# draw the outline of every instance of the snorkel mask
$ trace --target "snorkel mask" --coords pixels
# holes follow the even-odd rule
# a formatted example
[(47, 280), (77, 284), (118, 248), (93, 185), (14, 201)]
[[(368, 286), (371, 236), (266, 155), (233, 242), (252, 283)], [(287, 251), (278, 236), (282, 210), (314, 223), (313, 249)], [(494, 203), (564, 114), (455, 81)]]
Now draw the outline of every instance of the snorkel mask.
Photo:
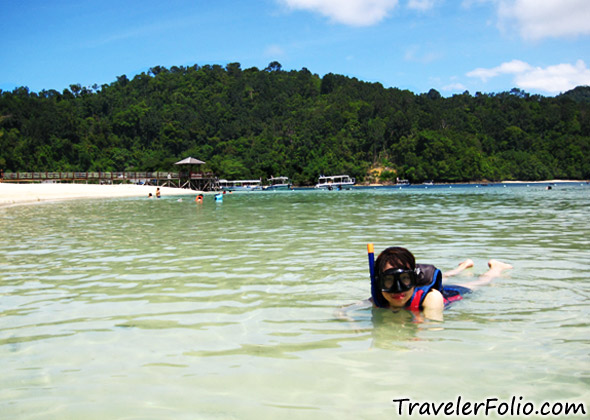
[[(385, 263), (378, 264), (379, 261), (375, 261), (373, 243), (369, 243), (367, 246), (371, 284), (371, 299), (375, 306), (382, 308), (388, 308), (389, 304), (382, 292), (391, 293), (402, 293), (409, 290), (418, 285), (419, 279), (422, 275), (422, 272), (417, 266), (415, 270), (409, 269), (391, 269), (380, 272), (379, 264), (384, 268)], [(404, 248), (398, 247), (390, 247), (383, 251), (377, 260), (386, 254), (401, 251), (404, 257), (396, 266), (408, 267), (415, 266), (414, 258), (412, 254)]]
[(379, 284), (381, 291), (394, 294), (406, 292), (416, 285), (420, 269), (416, 268), (415, 270), (407, 269), (389, 269), (378, 275)]

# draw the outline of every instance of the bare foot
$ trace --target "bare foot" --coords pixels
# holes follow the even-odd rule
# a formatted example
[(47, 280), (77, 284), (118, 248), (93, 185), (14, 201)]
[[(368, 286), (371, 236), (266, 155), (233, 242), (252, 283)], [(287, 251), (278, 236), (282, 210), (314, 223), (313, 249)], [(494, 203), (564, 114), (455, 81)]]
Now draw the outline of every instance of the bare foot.
[(512, 265), (496, 260), (492, 259), (488, 261), (488, 265), (490, 269), (501, 271), (505, 269), (512, 269), (513, 267)]
[(488, 261), (489, 270), (478, 278), (477, 280), (468, 283), (460, 284), (462, 286), (467, 287), (474, 290), (484, 285), (489, 284), (492, 280), (500, 275), (503, 270), (513, 268), (512, 265), (493, 259)]
[(474, 263), (471, 259), (467, 259), (462, 262), (454, 269), (447, 272), (443, 273), (443, 277), (445, 278), (450, 277), (456, 275), (460, 273), (464, 270), (468, 268), (473, 267)]
[(464, 260), (466, 261), (461, 262), (458, 266), (459, 268), (464, 269), (470, 268), (474, 266), (474, 264), (473, 260), (469, 259)]

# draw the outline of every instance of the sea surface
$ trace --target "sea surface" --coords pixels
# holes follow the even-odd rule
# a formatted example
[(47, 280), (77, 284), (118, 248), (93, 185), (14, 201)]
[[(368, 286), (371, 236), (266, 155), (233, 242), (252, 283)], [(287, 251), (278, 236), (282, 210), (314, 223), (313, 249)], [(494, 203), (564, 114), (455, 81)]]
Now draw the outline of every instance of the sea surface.
[[(355, 419), (414, 418), (396, 400), (407, 398), (413, 403), (483, 402), (496, 397), (497, 403), (540, 404), (584, 403), (587, 415), (590, 403), (590, 186), (576, 183), (554, 185), (550, 191), (543, 185), (417, 188), (334, 191), (255, 192), (227, 194), (220, 203), (208, 195), (200, 206), (190, 198), (83, 200), (0, 208), (0, 419)], [(514, 268), (445, 311), (444, 321), (421, 321), (405, 311), (395, 313), (381, 309), (352, 309), (345, 320), (337, 314), (340, 307), (370, 297), (366, 244), (374, 242), (376, 252), (393, 245), (408, 247), (419, 261), (448, 270), (470, 257), (476, 265), (450, 281), (465, 282), (485, 272), (491, 257), (512, 264)], [(551, 418), (588, 418), (559, 415)]]

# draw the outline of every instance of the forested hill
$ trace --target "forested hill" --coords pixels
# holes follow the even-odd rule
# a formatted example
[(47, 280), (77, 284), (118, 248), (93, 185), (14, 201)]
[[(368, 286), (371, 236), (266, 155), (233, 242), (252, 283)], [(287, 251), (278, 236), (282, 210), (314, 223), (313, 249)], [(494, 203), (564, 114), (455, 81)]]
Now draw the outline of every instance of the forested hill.
[(580, 87), (557, 97), (530, 95), (518, 89), (498, 94), (465, 93), (444, 99), (436, 90), (420, 94), (333, 74), (320, 77), (307, 70), (284, 71), (279, 63), (273, 62), (265, 69), (242, 69), (240, 64), (162, 68), (156, 67), (129, 80), (125, 75), (110, 84), (89, 88), (73, 85), (62, 92), (51, 90), (34, 93), (25, 88), (0, 93), (0, 169), (7, 171), (79, 171), (174, 170), (172, 163), (189, 155), (207, 162), (206, 169), (228, 179), (259, 178), (288, 176), (299, 185), (314, 184), (319, 175), (348, 174), (360, 181), (388, 181), (400, 177), (415, 182), (430, 180), (441, 182), (494, 180), (590, 179), (590, 87)]

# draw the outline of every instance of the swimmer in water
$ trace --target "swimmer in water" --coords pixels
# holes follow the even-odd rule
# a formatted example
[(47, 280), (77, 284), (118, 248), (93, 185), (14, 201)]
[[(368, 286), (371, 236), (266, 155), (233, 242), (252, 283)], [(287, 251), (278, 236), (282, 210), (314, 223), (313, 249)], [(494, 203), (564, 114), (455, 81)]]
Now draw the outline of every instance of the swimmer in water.
[(395, 311), (405, 309), (415, 312), (424, 311), (424, 315), (428, 318), (436, 320), (442, 320), (442, 312), (447, 305), (456, 300), (461, 300), (463, 295), (489, 283), (505, 270), (513, 267), (509, 264), (492, 259), (488, 262), (489, 270), (474, 281), (452, 285), (442, 285), (442, 279), (453, 276), (474, 265), (472, 260), (468, 259), (460, 263), (457, 268), (443, 274), (432, 265), (416, 264), (414, 255), (407, 249), (400, 247), (392, 247), (384, 250), (379, 256), (374, 265), (374, 278), (371, 285), (371, 298), (345, 308), (355, 309), (370, 306), (393, 310)]

